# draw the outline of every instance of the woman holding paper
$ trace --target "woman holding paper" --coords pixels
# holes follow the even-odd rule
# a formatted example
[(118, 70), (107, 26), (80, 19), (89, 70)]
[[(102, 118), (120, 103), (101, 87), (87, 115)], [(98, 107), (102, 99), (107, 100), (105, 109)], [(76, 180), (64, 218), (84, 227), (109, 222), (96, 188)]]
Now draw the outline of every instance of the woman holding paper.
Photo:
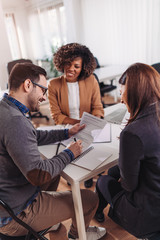
[[(82, 116), (83, 112), (87, 112), (92, 114), (100, 118), (104, 116), (104, 112), (101, 100), (99, 85), (96, 79), (93, 74), (93, 72), (96, 67), (96, 62), (94, 56), (86, 46), (76, 43), (71, 43), (60, 47), (54, 55), (54, 63), (58, 71), (62, 72), (63, 75), (50, 81), (48, 88), (48, 97), (50, 105), (51, 114), (55, 124), (72, 124), (79, 123)], [(92, 185), (91, 180), (90, 183), (88, 181), (88, 188)]]
[(158, 237), (155, 239), (159, 239), (160, 226), (159, 222), (160, 218), (160, 75), (155, 69), (148, 65), (140, 63), (137, 63), (130, 66), (123, 74), (119, 81), (121, 85), (121, 99), (122, 103), (126, 104), (127, 108), (130, 113), (130, 117), (126, 126), (120, 134), (120, 152), (118, 166), (115, 167), (109, 170), (109, 175), (100, 177), (97, 182), (96, 188), (99, 196), (99, 206), (96, 213), (96, 219), (102, 222), (104, 219), (103, 210), (109, 202), (110, 206), (109, 215), (114, 221), (136, 237), (141, 238), (145, 238), (156, 234)]
[(54, 63), (58, 71), (62, 72), (63, 75), (50, 81), (48, 88), (48, 95), (50, 106), (51, 114), (55, 124), (74, 124), (80, 122), (83, 112), (87, 112), (92, 114), (98, 117), (104, 117), (104, 113), (102, 104), (101, 99), (100, 91), (98, 83), (93, 74), (93, 72), (96, 67), (96, 63), (93, 55), (90, 51), (86, 46), (75, 43), (71, 43), (61, 47), (54, 55)]

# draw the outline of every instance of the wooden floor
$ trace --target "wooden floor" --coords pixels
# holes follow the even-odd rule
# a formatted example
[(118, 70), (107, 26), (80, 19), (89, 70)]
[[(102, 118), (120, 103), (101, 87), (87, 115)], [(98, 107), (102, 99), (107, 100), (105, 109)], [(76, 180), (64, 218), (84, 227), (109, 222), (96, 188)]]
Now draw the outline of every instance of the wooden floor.
[[(107, 229), (107, 233), (106, 236), (103, 237), (102, 240), (134, 240), (138, 239), (128, 233), (123, 229), (112, 221), (107, 215), (108, 211), (108, 208), (106, 208), (105, 211), (105, 222), (100, 224), (95, 220), (94, 219), (92, 220), (90, 225), (95, 226), (101, 226), (106, 228)], [(64, 222), (63, 222), (59, 230), (55, 232), (55, 236), (51, 239), (49, 240), (67, 240), (67, 232), (68, 232), (71, 221), (72, 220), (68, 220)], [(44, 125), (50, 125), (54, 124), (53, 120), (51, 118), (48, 123), (46, 120), (47, 119), (33, 119), (33, 123), (36, 127)], [(58, 189), (58, 191), (63, 191), (70, 190), (70, 188), (67, 184), (65, 180), (61, 177), (60, 183)], [(41, 106), (41, 111), (43, 114), (47, 114), (50, 119), (49, 105), (48, 104)], [(106, 100), (104, 97), (105, 103), (112, 103), (113, 99), (106, 96)], [(92, 188), (90, 188), (90, 190), (94, 191), (95, 187), (95, 183), (96, 183), (97, 178), (98, 177), (94, 178), (94, 182)], [(84, 186), (85, 185), (81, 184), (81, 188), (84, 188)], [(107, 168), (105, 172), (104, 174), (107, 174)], [(48, 233), (46, 236), (49, 239)]]

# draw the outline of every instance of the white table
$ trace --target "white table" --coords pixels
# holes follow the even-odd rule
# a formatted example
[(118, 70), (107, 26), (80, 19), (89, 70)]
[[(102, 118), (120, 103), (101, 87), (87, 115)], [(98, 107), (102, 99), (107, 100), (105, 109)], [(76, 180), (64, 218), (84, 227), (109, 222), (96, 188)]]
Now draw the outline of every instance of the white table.
[(116, 79), (118, 76), (119, 78), (128, 67), (128, 65), (108, 65), (110, 66), (106, 66), (95, 69), (95, 71), (94, 71), (98, 77), (100, 82), (102, 82), (106, 80), (109, 80)]
[(116, 103), (119, 95), (118, 96), (118, 82), (119, 78), (127, 68), (129, 66), (125, 65), (108, 65), (110, 66), (106, 66), (95, 69), (94, 73), (98, 76), (99, 82), (107, 82), (113, 80), (115, 81), (115, 84), (117, 87), (113, 92), (114, 94), (114, 100)]
[(67, 166), (61, 174), (63, 178), (67, 180), (71, 185), (72, 193), (74, 204), (75, 211), (77, 224), (79, 237), (80, 240), (86, 240), (86, 237), (84, 219), (82, 205), (80, 190), (80, 183), (93, 177), (104, 171), (108, 167), (113, 166), (111, 165), (116, 164), (118, 156), (118, 150), (117, 150), (113, 148), (109, 148), (106, 143), (102, 143), (104, 144), (94, 144), (94, 148), (98, 148), (99, 149), (104, 148), (104, 147), (108, 149), (108, 151), (112, 153), (112, 156), (110, 157), (97, 168), (93, 171), (89, 171), (71, 164)]
[[(113, 154), (98, 167), (95, 170), (91, 171), (82, 168), (74, 165), (72, 164), (67, 165), (61, 174), (63, 178), (67, 180), (71, 185), (72, 193), (74, 204), (75, 211), (78, 230), (79, 238), (81, 240), (86, 240), (86, 236), (84, 220), (82, 205), (80, 190), (80, 183), (95, 176), (105, 170), (109, 167), (115, 164), (116, 164), (118, 158), (119, 152), (119, 140), (118, 138), (123, 127), (120, 125), (111, 124), (112, 138), (112, 142), (110, 143), (102, 143), (94, 144), (94, 148), (98, 149), (99, 150), (105, 148), (106, 148), (109, 152)], [(55, 153), (55, 148), (51, 145), (45, 145), (47, 146), (43, 146), (39, 147), (40, 152), (46, 157), (51, 157), (56, 154)], [(118, 108), (121, 104), (116, 104), (115, 106), (109, 107), (105, 109), (105, 114), (111, 113), (113, 111)]]

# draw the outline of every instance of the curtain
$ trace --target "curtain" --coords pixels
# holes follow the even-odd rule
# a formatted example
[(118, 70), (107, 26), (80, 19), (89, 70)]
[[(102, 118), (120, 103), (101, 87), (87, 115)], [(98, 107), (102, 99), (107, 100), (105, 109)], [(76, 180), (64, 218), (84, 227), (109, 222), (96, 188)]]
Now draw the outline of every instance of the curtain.
[(44, 8), (38, 8), (35, 10), (30, 12), (29, 15), (29, 25), (31, 41), (31, 45), (33, 50), (34, 58), (37, 59), (44, 59), (52, 57), (53, 53), (53, 48), (56, 48), (64, 43), (66, 43), (66, 29), (64, 13), (64, 6), (61, 4)]
[(150, 64), (157, 62), (160, 62), (160, 50), (159, 46), (160, 40), (160, 0), (87, 0), (81, 0), (84, 35), (84, 41), (86, 45), (90, 47), (99, 60), (101, 64), (131, 64), (135, 62), (142, 62)]
[(5, 21), (7, 33), (9, 43), (12, 57), (12, 59), (17, 59), (21, 58), (22, 54), (21, 53), (19, 41), (17, 31), (14, 15), (13, 13), (6, 13), (5, 16)]

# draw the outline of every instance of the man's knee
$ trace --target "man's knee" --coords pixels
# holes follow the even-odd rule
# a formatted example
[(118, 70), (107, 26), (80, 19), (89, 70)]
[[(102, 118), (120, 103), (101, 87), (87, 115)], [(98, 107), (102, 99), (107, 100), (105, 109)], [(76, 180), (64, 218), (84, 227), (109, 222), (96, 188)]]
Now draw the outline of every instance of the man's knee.
[(90, 190), (84, 189), (82, 189), (81, 192), (82, 204), (86, 204), (84, 205), (89, 204), (89, 205), (94, 207), (99, 205), (98, 204), (99, 201), (97, 193)]
[(46, 191), (56, 191), (60, 180), (60, 175), (58, 175), (55, 177), (49, 182), (42, 185), (41, 186), (41, 190)]

